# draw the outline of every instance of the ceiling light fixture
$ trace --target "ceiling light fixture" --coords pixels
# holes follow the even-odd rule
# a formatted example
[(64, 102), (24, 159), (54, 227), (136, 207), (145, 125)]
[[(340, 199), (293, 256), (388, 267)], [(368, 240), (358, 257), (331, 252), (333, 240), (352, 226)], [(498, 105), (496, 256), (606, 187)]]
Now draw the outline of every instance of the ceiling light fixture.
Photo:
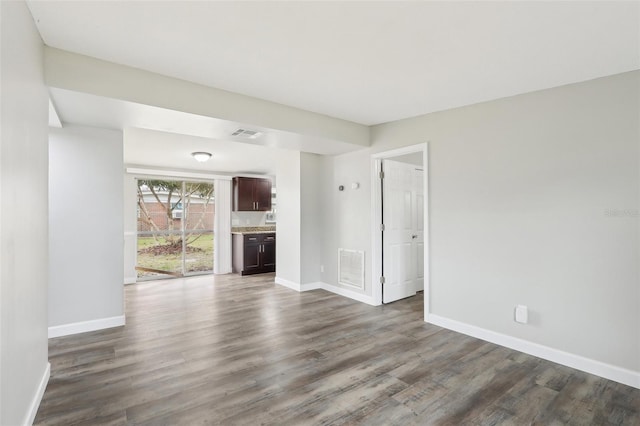
[(209, 160), (211, 158), (212, 154), (208, 152), (192, 152), (191, 154), (197, 162), (205, 162)]

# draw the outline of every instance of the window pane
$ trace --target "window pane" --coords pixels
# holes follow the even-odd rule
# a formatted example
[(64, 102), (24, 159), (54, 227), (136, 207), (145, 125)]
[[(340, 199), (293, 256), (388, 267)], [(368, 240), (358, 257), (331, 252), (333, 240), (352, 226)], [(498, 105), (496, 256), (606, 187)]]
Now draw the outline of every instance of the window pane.
[(214, 236), (212, 232), (203, 233), (193, 232), (186, 235), (185, 269), (185, 274), (190, 273), (213, 273), (213, 246)]
[(137, 183), (138, 189), (138, 257), (136, 266), (138, 277), (143, 279), (164, 278), (172, 276), (182, 276), (188, 274), (213, 273), (213, 239), (214, 187), (212, 183), (146, 179), (139, 179)]
[(139, 232), (170, 231), (176, 231), (181, 230), (181, 223), (183, 216), (182, 182), (178, 181), (158, 180), (148, 180), (138, 179), (138, 215), (137, 228)]
[(214, 200), (213, 194), (214, 188), (213, 184), (209, 183), (205, 183), (185, 182), (185, 201), (186, 221), (185, 230), (213, 230)]
[(178, 276), (182, 274), (182, 241), (180, 233), (176, 233), (168, 235), (138, 235), (137, 270), (138, 278), (158, 278), (172, 276)]

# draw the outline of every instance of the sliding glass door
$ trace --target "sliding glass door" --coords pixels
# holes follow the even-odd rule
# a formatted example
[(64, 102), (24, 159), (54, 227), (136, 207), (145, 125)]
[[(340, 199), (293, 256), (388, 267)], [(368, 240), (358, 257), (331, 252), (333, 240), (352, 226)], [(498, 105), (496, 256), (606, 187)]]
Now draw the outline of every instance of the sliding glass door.
[(214, 206), (213, 199), (214, 185), (209, 183), (201, 183), (185, 182), (184, 210), (185, 214), (183, 239), (184, 245), (184, 261), (183, 270), (186, 275), (205, 273), (213, 273), (213, 232)]
[(137, 255), (136, 268), (139, 280), (186, 276), (213, 272), (213, 238), (214, 198), (213, 183), (163, 180), (138, 179), (138, 196)]

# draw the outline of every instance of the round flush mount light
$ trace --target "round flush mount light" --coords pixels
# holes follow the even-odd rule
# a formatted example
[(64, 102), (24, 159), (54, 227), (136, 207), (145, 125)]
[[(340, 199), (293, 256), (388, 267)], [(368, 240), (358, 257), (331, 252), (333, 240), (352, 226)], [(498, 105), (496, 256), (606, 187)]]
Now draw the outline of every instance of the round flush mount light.
[(191, 154), (197, 162), (205, 162), (209, 160), (211, 158), (212, 154), (208, 152), (192, 152)]

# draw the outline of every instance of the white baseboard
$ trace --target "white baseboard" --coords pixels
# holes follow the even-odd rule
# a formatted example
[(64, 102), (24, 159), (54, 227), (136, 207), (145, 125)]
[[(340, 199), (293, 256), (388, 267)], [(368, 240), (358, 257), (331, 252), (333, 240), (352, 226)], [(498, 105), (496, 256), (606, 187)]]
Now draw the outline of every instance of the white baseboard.
[(323, 283), (319, 282), (314, 282), (316, 283), (312, 283), (302, 284), (300, 285), (301, 289), (300, 291), (305, 292), (303, 291), (308, 291), (322, 288)]
[(47, 385), (50, 377), (51, 364), (47, 362), (44, 372), (38, 387), (29, 407), (29, 409), (24, 420), (23, 425), (26, 426), (31, 426), (34, 421)]
[(48, 337), (51, 338), (99, 330), (125, 325), (125, 315), (118, 316), (87, 321), (54, 326), (48, 328)]
[(298, 283), (293, 282), (276, 276), (274, 280), (276, 284), (278, 284), (291, 289), (295, 290), (299, 292), (301, 291), (301, 285)]
[(592, 374), (630, 386), (640, 389), (640, 372), (633, 371), (601, 362), (521, 339), (492, 331), (433, 314), (428, 314), (426, 322), (451, 330), (474, 337), (512, 349), (550, 361)]
[(347, 289), (322, 282), (309, 283), (305, 284), (300, 284), (277, 277), (275, 279), (275, 283), (300, 292), (308, 291), (318, 289), (323, 289), (333, 293), (359, 301), (373, 306), (377, 306), (373, 297), (366, 295)]
[(321, 283), (315, 283), (301, 284), (290, 281), (279, 277), (275, 277), (275, 283), (286, 287), (294, 290), (300, 292), (308, 291), (320, 288)]
[(124, 279), (124, 283), (125, 285), (134, 284), (137, 282), (137, 277), (125, 277)]
[(368, 304), (368, 305), (377, 306), (373, 297), (356, 292), (348, 289), (325, 283), (321, 283), (321, 288), (330, 292), (346, 297), (353, 299), (360, 302)]

